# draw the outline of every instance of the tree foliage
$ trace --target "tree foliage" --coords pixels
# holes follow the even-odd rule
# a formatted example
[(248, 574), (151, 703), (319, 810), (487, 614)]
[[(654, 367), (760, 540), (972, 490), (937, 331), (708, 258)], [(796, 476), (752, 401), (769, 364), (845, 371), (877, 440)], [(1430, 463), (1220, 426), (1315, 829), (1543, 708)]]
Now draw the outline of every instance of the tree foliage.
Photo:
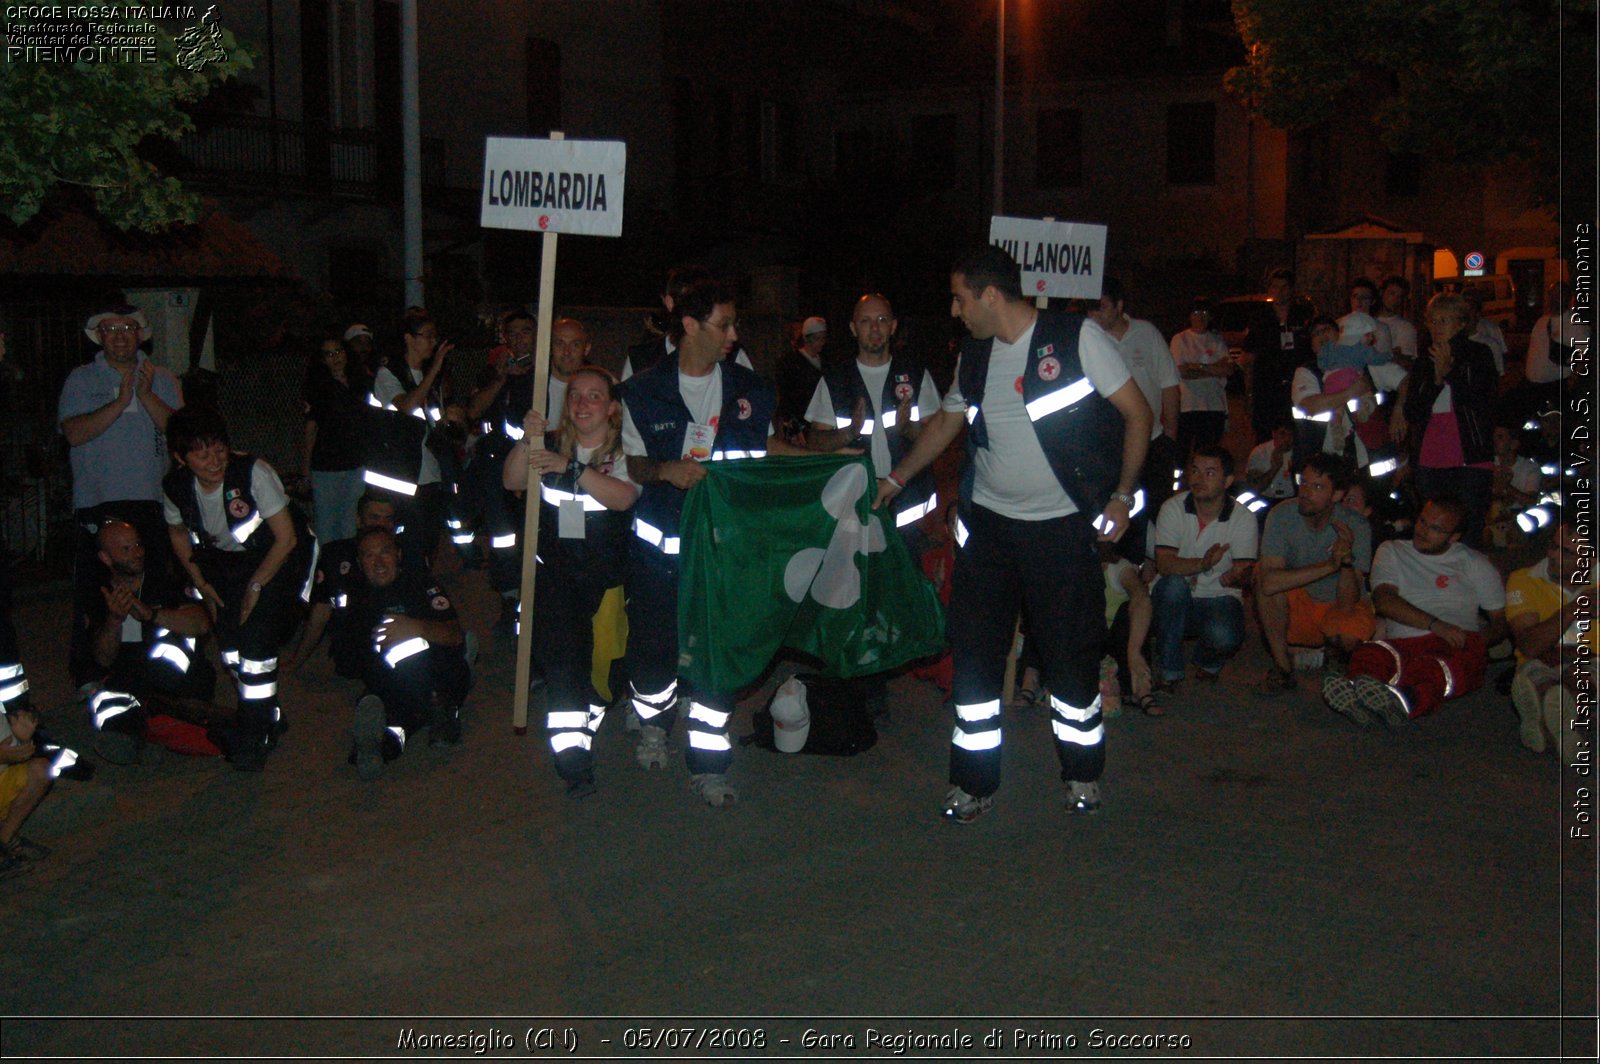
[(204, 98), (214, 86), (253, 66), (250, 50), (214, 22), (206, 27), (208, 43), (215, 41), (203, 65), (193, 71), (180, 64), (173, 36), (160, 26), (138, 18), (141, 30), (157, 37), (154, 61), (7, 62), (0, 70), (0, 209), (13, 224), (22, 225), (35, 216), (53, 191), (67, 186), (88, 190), (101, 217), (119, 228), (157, 231), (176, 223), (192, 223), (198, 215), (200, 198), (148, 160), (141, 148), (153, 138), (175, 142), (196, 127), (186, 109)]
[(1227, 87), (1275, 125), (1290, 131), (1314, 126), (1353, 106), (1363, 106), (1387, 147), (1397, 152), (1440, 153), (1487, 164), (1514, 158), (1554, 164), (1561, 132), (1558, 102), (1582, 106), (1593, 116), (1595, 0), (1232, 0), (1236, 21), (1249, 53), (1247, 63), (1228, 72)]

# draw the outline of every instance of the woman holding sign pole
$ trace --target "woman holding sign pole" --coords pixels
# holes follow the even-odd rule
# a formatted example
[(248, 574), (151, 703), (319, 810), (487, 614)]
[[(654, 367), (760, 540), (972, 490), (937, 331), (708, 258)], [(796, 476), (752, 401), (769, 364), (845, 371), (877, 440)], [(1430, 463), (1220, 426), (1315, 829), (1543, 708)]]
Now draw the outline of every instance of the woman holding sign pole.
[(622, 582), (630, 529), (629, 514), (640, 489), (629, 480), (620, 442), (622, 415), (611, 373), (596, 366), (583, 366), (570, 377), (560, 424), (553, 440), (546, 437), (547, 420), (533, 409), (524, 418), (524, 438), (513, 447), (504, 464), (504, 487), (523, 494), (538, 482), (541, 529), (555, 529), (555, 536), (541, 537), (533, 623), (538, 637), (534, 650), (546, 677), (547, 730), (558, 773), (566, 783), (569, 797), (580, 798), (595, 793), (592, 742), (606, 710), (592, 683), (593, 618), (607, 590)]

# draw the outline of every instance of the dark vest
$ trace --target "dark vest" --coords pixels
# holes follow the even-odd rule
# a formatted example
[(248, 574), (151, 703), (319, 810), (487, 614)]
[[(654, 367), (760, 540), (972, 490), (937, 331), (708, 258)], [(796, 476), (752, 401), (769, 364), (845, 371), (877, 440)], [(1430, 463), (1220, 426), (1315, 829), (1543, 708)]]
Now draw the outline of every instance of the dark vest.
[[(368, 484), (408, 496), (415, 494), (419, 480), (423, 446), (429, 442), (430, 428), (442, 419), (442, 392), (437, 382), (420, 405), (411, 411), (403, 412), (369, 394), (365, 428), (366, 442), (363, 453), (366, 480)], [(407, 391), (415, 387), (409, 367), (401, 359), (397, 367), (391, 366), (391, 371)]]
[[(1123, 418), (1114, 405), (1100, 394), (1083, 373), (1078, 350), (1079, 332), (1086, 318), (1082, 315), (1042, 309), (1038, 314), (1023, 380), (1023, 398), (1039, 442), (1055, 476), (1080, 513), (1092, 518), (1101, 513), (1117, 485), (1122, 463)], [(967, 464), (960, 485), (962, 508), (971, 507), (974, 452), (989, 445), (982, 406), (992, 344), (991, 340), (967, 340), (960, 351), (960, 390), (968, 406)]]
[[(644, 442), (647, 458), (660, 462), (679, 460), (691, 415), (679, 392), (677, 359), (670, 359), (620, 384), (619, 394)], [(727, 359), (720, 363), (722, 374), (722, 404), (711, 460), (764, 456), (775, 405), (774, 387), (753, 372)], [(664, 481), (645, 485), (633, 514), (647, 527), (635, 530), (647, 541), (654, 541), (651, 530), (662, 536), (676, 538), (684, 492)]]
[[(867, 399), (867, 388), (855, 358), (847, 362), (827, 364), (822, 375), (828, 386), (837, 428), (849, 425), (857, 399)], [(926, 369), (918, 358), (902, 353), (892, 357), (877, 406), (889, 420), (896, 416), (897, 392), (904, 388), (910, 388), (911, 405), (914, 410)], [(893, 498), (893, 508), (899, 526), (902, 515), (906, 524), (919, 519), (937, 505), (934, 478), (931, 465), (908, 482), (905, 488)], [(912, 448), (912, 441), (903, 436), (898, 425), (874, 423), (872, 432), (886, 432), (891, 463), (897, 465)], [(863, 432), (843, 446), (861, 449), (870, 455), (869, 435)], [(867, 405), (868, 414), (875, 422), (874, 405), (869, 401)]]
[[(620, 583), (632, 526), (632, 511), (612, 511), (578, 487), (569, 469), (543, 477), (538, 487), (541, 503), (539, 553), (542, 560), (551, 564), (581, 568), (585, 579), (593, 577), (607, 587)], [(568, 501), (580, 502), (584, 508), (585, 531), (582, 539), (562, 538), (559, 533), (559, 506)]]

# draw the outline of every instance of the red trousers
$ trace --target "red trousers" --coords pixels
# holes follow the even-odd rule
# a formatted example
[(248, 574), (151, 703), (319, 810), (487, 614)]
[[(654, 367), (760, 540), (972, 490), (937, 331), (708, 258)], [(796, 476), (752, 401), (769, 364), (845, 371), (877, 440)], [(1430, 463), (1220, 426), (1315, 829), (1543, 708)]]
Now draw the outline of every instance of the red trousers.
[(1487, 648), (1480, 633), (1469, 633), (1465, 647), (1457, 649), (1434, 634), (1400, 639), (1363, 642), (1355, 649), (1350, 660), (1346, 676), (1369, 675), (1398, 690), (1406, 704), (1409, 715), (1414, 718), (1434, 714), (1444, 701), (1471, 693), (1483, 684), (1487, 663)]

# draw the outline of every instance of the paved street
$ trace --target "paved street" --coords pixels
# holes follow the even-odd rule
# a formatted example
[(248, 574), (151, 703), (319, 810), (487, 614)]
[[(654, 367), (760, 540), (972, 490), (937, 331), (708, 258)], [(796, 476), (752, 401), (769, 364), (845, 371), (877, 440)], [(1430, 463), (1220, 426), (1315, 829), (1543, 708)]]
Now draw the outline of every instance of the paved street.
[[(690, 795), (680, 753), (666, 773), (639, 770), (620, 720), (608, 720), (599, 742), (600, 794), (578, 804), (565, 798), (536, 732), (517, 738), (509, 727), (510, 649), (489, 636), (461, 750), (414, 748), (377, 783), (361, 784), (344, 762), (354, 687), (331, 678), (325, 658), (284, 685), (291, 732), (260, 777), (168, 753), (153, 765), (102, 767), (92, 783), (62, 782), (28, 828), (56, 853), (29, 876), (6, 883), (0, 926), (14, 965), (4, 993), (4, 1054), (409, 1055), (398, 1032), (513, 1032), (518, 1056), (537, 1017), (641, 1017), (571, 1022), (579, 1055), (640, 1054), (629, 1028), (662, 1021), (747, 1044), (729, 1057), (825, 1052), (800, 1041), (806, 1028), (854, 1039), (834, 1052), (887, 1056), (893, 1035), (943, 1032), (943, 1045), (907, 1043), (907, 1055), (998, 1055), (980, 1039), (999, 1027), (1007, 1055), (1555, 1055), (1559, 1013), (1594, 1000), (1592, 857), (1559, 846), (1557, 764), (1520, 749), (1509, 703), (1487, 690), (1402, 733), (1362, 732), (1322, 707), (1307, 673), (1299, 696), (1264, 703), (1247, 693), (1266, 658), (1255, 643), (1211, 697), (1188, 697), (1163, 719), (1128, 714), (1111, 721), (1105, 811), (1091, 819), (1066, 816), (1043, 710), (1009, 712), (1004, 783), (994, 812), (967, 828), (939, 822), (949, 724), (935, 687), (900, 679), (878, 747), (852, 760), (780, 755), (747, 746), (736, 757), (737, 808), (712, 811)], [(67, 608), (64, 591), (18, 603), (25, 654), (48, 725), (87, 751), (87, 715), (70, 701), (62, 664)], [(470, 625), (486, 632), (492, 604), (476, 572), (450, 575)], [(1565, 1048), (1593, 1056), (1593, 1020), (1569, 1024)], [(1188, 1036), (1189, 1044), (1106, 1043), (1107, 1034)]]

